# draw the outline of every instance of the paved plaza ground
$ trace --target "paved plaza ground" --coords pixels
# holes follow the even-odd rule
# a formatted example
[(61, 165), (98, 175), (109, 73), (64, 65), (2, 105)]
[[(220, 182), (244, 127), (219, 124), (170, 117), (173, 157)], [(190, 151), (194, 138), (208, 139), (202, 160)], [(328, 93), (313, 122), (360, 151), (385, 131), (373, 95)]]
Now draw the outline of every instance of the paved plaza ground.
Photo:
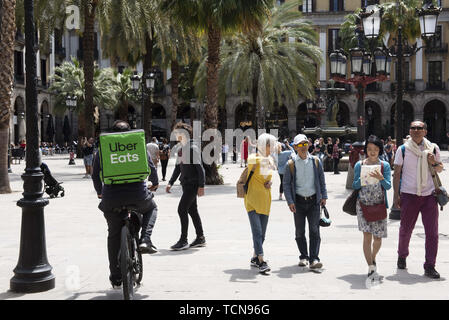
[[(206, 196), (199, 199), (199, 209), (205, 232), (208, 247), (175, 252), (168, 250), (180, 237), (180, 225), (177, 210), (181, 190), (178, 182), (169, 195), (165, 193), (166, 182), (161, 182), (155, 198), (159, 208), (158, 217), (152, 239), (159, 250), (158, 254), (144, 256), (144, 275), (142, 285), (137, 292), (137, 299), (163, 300), (194, 299), (254, 300), (265, 299), (285, 300), (324, 299), (449, 299), (449, 205), (440, 215), (440, 241), (436, 268), (441, 274), (441, 280), (432, 280), (423, 276), (424, 248), (424, 229), (419, 218), (411, 240), (407, 271), (396, 269), (399, 221), (389, 221), (388, 238), (384, 240), (377, 261), (379, 274), (385, 277), (383, 283), (366, 284), (367, 268), (362, 249), (362, 233), (358, 231), (356, 218), (342, 212), (341, 207), (350, 190), (345, 189), (346, 171), (339, 175), (325, 172), (329, 197), (328, 206), (332, 221), (332, 227), (320, 229), (322, 239), (320, 257), (324, 265), (322, 273), (316, 273), (297, 267), (299, 255), (295, 240), (293, 217), (284, 201), (278, 201), (279, 176), (274, 176), (272, 208), (264, 248), (267, 260), (272, 269), (271, 275), (262, 275), (248, 264), (252, 254), (252, 240), (249, 222), (242, 200), (236, 197), (235, 184), (242, 170), (238, 164), (226, 164), (220, 170), (225, 182), (224, 186), (206, 186)], [(66, 194), (64, 198), (51, 199), (45, 211), (47, 255), (56, 277), (56, 288), (47, 292), (23, 295), (9, 292), (9, 283), (18, 260), (21, 222), (21, 209), (15, 204), (22, 197), (23, 183), (20, 177), (25, 167), (24, 163), (12, 166), (13, 172), (10, 176), (13, 194), (0, 195), (1, 220), (0, 231), (0, 299), (44, 299), (117, 300), (122, 299), (121, 291), (111, 289), (108, 279), (109, 274), (106, 243), (107, 231), (105, 218), (97, 208), (99, 202), (90, 179), (85, 179), (82, 159), (76, 159), (76, 166), (68, 166), (68, 156), (43, 157), (58, 181), (63, 181)], [(445, 150), (442, 154), (446, 169), (441, 176), (443, 182), (448, 188), (449, 176), (449, 152)], [(189, 242), (193, 241), (195, 236), (193, 225), (189, 224)], [(72, 277), (79, 270), (79, 287)], [(170, 176), (173, 170), (173, 159), (168, 168)], [(391, 205), (393, 192), (389, 191), (388, 196)]]

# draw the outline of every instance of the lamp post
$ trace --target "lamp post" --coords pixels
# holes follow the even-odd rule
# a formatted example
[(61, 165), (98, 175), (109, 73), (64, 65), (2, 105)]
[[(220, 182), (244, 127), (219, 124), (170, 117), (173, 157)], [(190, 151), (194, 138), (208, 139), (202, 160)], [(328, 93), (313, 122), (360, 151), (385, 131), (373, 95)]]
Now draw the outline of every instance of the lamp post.
[[(397, 58), (397, 81), (396, 92), (395, 129), (395, 134), (397, 145), (400, 146), (403, 142), (403, 125), (402, 121), (403, 105), (403, 65), (404, 57), (416, 54), (422, 47), (417, 48), (417, 45), (410, 46), (406, 43), (404, 49), (403, 30), (403, 20), (399, 20), (397, 45), (389, 48), (379, 48), (374, 51), (374, 57), (377, 70), (379, 76), (384, 77), (388, 76), (391, 65), (391, 57)], [(422, 38), (434, 37), (438, 16), (442, 9), (433, 5), (432, 0), (425, 0), (422, 9), (416, 9), (416, 14), (420, 24)], [(379, 35), (380, 28), (383, 10), (375, 5), (370, 5), (363, 9), (360, 15), (361, 20), (365, 37), (369, 39), (376, 39)], [(400, 220), (400, 209), (393, 207), (389, 217), (396, 220)], [(398, 17), (403, 17), (399, 0), (397, 0), (396, 5)], [(359, 113), (358, 116), (358, 123), (363, 124), (364, 122), (363, 116)], [(360, 64), (360, 56), (354, 61), (357, 68)], [(360, 29), (358, 29), (357, 33), (361, 34)]]
[(11, 151), (12, 153), (11, 146), (11, 129), (9, 126), (8, 131), (8, 173), (12, 173), (11, 164)]
[(22, 208), (22, 217), (19, 259), (14, 271), (14, 275), (10, 282), (10, 291), (21, 293), (43, 292), (55, 288), (55, 277), (52, 273), (52, 268), (47, 259), (44, 214), (44, 207), (50, 202), (43, 198), (43, 174), (40, 167), (41, 163), (41, 157), (38, 144), (39, 136), (38, 123), (36, 62), (35, 39), (34, 10), (34, 0), (25, 0), (24, 5), (25, 12), (26, 72), (26, 124), (27, 128), (26, 135), (27, 144), (25, 173), (21, 176), (24, 181), (23, 198), (18, 201), (17, 205)]
[(71, 132), (70, 136), (71, 144), (71, 148), (69, 161), (68, 165), (74, 165), (76, 164), (74, 159), (73, 132), (73, 113), (76, 108), (77, 104), (77, 100), (76, 96), (72, 96), (68, 95), (66, 98), (66, 105), (69, 110), (71, 114)]
[(155, 85), (155, 71), (150, 72), (139, 76), (135, 71), (131, 78), (132, 89), (136, 99), (141, 100), (142, 110), (142, 118), (143, 123), (142, 127), (144, 130), (148, 142), (148, 137), (151, 138), (151, 113), (152, 111), (150, 107), (150, 124), (148, 129), (147, 126), (148, 124), (145, 117), (145, 100), (150, 98), (152, 104), (152, 93), (154, 89)]

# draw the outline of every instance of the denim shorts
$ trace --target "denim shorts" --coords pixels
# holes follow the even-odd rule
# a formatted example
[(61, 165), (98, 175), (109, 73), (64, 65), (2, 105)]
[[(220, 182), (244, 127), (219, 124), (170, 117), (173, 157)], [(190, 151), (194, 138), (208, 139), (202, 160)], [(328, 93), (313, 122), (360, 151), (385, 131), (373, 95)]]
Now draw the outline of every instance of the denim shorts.
[(93, 154), (88, 155), (84, 156), (84, 165), (88, 166), (92, 166), (93, 160)]

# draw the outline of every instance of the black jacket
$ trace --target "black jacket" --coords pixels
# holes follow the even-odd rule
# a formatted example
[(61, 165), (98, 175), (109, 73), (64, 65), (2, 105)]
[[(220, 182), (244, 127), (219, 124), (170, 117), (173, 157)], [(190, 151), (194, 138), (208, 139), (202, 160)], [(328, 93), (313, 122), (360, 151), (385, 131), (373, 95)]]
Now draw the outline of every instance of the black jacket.
[[(201, 154), (199, 149), (193, 142), (191, 139), (188, 146), (181, 147), (179, 151), (176, 165), (171, 178), (168, 183), (172, 186), (179, 177), (182, 186), (189, 185), (196, 185), (200, 188), (204, 188), (205, 182), (205, 173), (204, 169), (202, 165)], [(189, 152), (183, 152), (184, 150)]]
[[(97, 152), (94, 157), (92, 178), (95, 189), (98, 195), (102, 194), (102, 200), (123, 205), (128, 204), (134, 204), (135, 202), (145, 200), (149, 196), (153, 197), (152, 193), (148, 191), (146, 181), (125, 184), (111, 185), (104, 185), (100, 178), (101, 165), (100, 164), (99, 153)], [(152, 161), (150, 154), (147, 152), (148, 164), (151, 171), (148, 179), (154, 185), (159, 185), (157, 171)]]

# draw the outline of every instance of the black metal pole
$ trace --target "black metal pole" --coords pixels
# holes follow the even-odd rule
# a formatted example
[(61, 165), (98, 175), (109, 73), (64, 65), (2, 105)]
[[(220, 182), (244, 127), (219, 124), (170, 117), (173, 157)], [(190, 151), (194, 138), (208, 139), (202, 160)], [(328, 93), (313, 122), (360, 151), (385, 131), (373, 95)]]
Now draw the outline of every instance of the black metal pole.
[(9, 128), (8, 133), (8, 173), (12, 173), (11, 164), (12, 151), (11, 148), (11, 128)]
[[(402, 32), (402, 26), (399, 26), (398, 33), (398, 39), (397, 62), (397, 76), (396, 74), (397, 83), (396, 90), (397, 98), (395, 112), (395, 136), (397, 148), (398, 147), (403, 144), (403, 122), (402, 118), (403, 106), (403, 76), (402, 72), (403, 68), (403, 55)], [(400, 220), (401, 216), (401, 210), (393, 205), (390, 213), (389, 218), (393, 220)]]
[(366, 138), (365, 129), (365, 114), (364, 93), (364, 88), (362, 84), (358, 84), (357, 88), (358, 94), (357, 116), (357, 124), (358, 122), (357, 129), (357, 141), (361, 142), (362, 143), (364, 142)]
[(52, 273), (52, 268), (48, 262), (46, 248), (44, 213), (44, 207), (50, 202), (42, 198), (43, 192), (43, 175), (40, 168), (41, 158), (39, 151), (38, 138), (39, 138), (38, 123), (36, 62), (34, 12), (34, 0), (25, 0), (24, 5), (25, 13), (26, 69), (26, 124), (27, 130), (26, 135), (27, 145), (25, 173), (21, 176), (24, 181), (24, 198), (18, 201), (17, 205), (22, 208), (22, 218), (20, 248), (18, 264), (14, 270), (14, 276), (10, 281), (10, 288), (12, 292), (29, 293), (46, 291), (55, 288), (55, 277)]
[[(71, 144), (70, 148), (71, 152), (70, 151), (69, 152), (69, 161), (68, 165), (76, 165), (74, 158), (75, 158), (74, 155), (75, 150), (73, 142), (74, 141), (73, 130), (73, 110), (71, 107), (70, 111), (71, 115)], [(72, 158), (72, 154), (71, 153), (73, 153), (73, 157)]]

